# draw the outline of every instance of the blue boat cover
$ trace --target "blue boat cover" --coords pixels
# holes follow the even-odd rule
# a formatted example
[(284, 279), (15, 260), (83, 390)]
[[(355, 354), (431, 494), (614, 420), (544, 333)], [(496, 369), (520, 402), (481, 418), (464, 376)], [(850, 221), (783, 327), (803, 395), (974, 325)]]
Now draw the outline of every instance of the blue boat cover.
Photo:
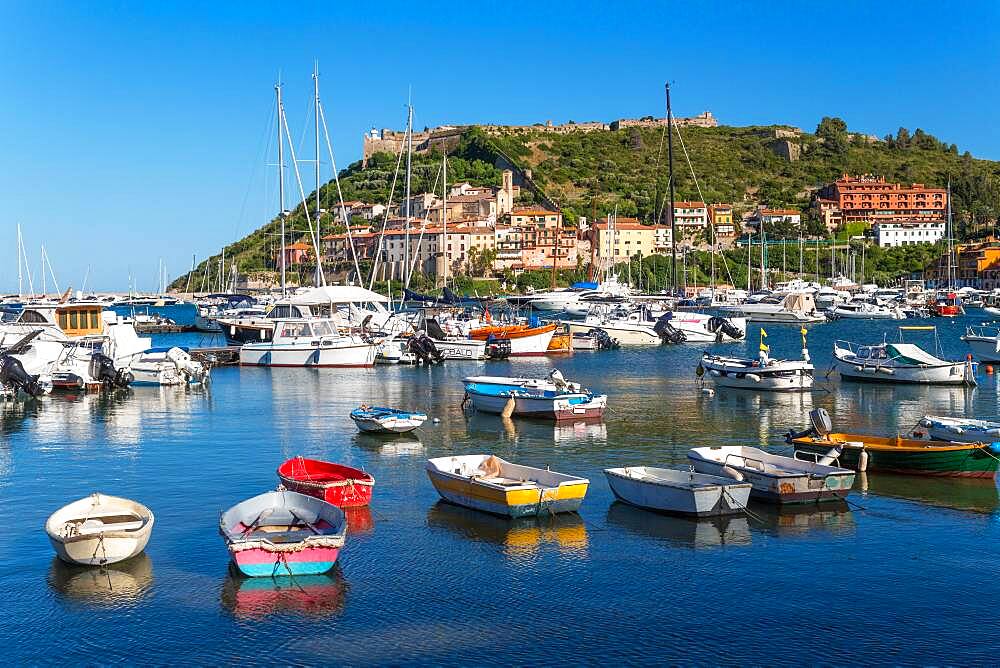
[(572, 284), (571, 288), (580, 289), (587, 289), (589, 290), (598, 289), (599, 285), (595, 282), (579, 282)]

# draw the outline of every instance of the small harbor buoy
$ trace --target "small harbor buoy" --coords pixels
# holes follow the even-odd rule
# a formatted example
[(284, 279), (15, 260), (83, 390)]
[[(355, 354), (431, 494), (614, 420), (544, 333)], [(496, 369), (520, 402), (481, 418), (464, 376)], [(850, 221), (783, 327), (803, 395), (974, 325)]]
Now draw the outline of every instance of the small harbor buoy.
[(702, 395), (710, 397), (714, 396), (715, 392), (716, 391), (712, 388), (708, 387), (703, 387), (701, 390)]
[(994, 369), (992, 365), (985, 365), (985, 370), (986, 374), (993, 374)]

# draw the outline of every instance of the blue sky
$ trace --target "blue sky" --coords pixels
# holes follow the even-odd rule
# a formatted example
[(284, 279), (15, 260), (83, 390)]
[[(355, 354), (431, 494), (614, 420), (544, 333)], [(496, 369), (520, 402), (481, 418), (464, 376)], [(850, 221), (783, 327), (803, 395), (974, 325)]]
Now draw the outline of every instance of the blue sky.
[(727, 125), (788, 123), (812, 130), (823, 115), (842, 116), (852, 130), (883, 135), (903, 126), (923, 129), (980, 157), (1000, 159), (1000, 136), (993, 121), (1000, 104), (1000, 4), (995, 2), (669, 3), (423, 3), (149, 3), (108, 1), (100, 3), (0, 3), (0, 196), (4, 203), (0, 226), (7, 257), (0, 265), (0, 291), (16, 290), (15, 225), (21, 223), (34, 274), (38, 273), (39, 244), (44, 243), (61, 286), (79, 286), (89, 266), (89, 288), (125, 290), (130, 272), (140, 289), (154, 289), (160, 257), (173, 275), (265, 222), (277, 209), (261, 140), (273, 106), (273, 81), (283, 72), (287, 112), (294, 137), (307, 125), (313, 60), (320, 60), (324, 101), (340, 168), (360, 157), (361, 134), (371, 127), (402, 126), (408, 87), (412, 86), (416, 126), (481, 122), (520, 123), (601, 120), (662, 113), (662, 82), (673, 82), (675, 112), (685, 116), (709, 109)]

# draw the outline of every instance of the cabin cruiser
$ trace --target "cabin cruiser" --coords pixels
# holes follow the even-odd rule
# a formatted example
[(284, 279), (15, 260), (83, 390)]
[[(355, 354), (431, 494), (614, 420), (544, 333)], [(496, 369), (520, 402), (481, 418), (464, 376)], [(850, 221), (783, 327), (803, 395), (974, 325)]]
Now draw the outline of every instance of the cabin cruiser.
[(735, 312), (743, 314), (749, 322), (777, 322), (804, 323), (821, 322), (826, 320), (825, 315), (818, 310), (812, 294), (807, 292), (790, 293), (781, 299), (774, 297), (763, 300), (757, 303), (748, 302), (740, 306), (726, 307), (720, 310), (728, 312)]
[(197, 312), (194, 324), (195, 329), (202, 332), (215, 333), (222, 333), (222, 328), (217, 321), (219, 317), (234, 318), (261, 317), (267, 314), (263, 307), (256, 306), (256, 301), (248, 295), (238, 294), (211, 294), (199, 300), (197, 304)]
[(588, 300), (595, 302), (603, 299), (627, 297), (631, 292), (627, 285), (620, 283), (614, 275), (602, 283), (590, 282), (578, 282), (568, 288), (541, 293), (535, 293), (526, 303), (536, 310), (553, 311), (564, 311), (568, 306), (572, 306), (583, 300)]
[(860, 344), (839, 340), (835, 341), (833, 350), (834, 360), (833, 366), (843, 378), (883, 382), (904, 383), (966, 385), (976, 385), (974, 364), (967, 360), (958, 361), (946, 360), (931, 354), (914, 344), (903, 341), (903, 332), (921, 330), (934, 331), (936, 351), (940, 349), (935, 327), (921, 326), (900, 327), (900, 337), (898, 342), (891, 343), (884, 341), (879, 344)]
[(1000, 327), (993, 325), (968, 326), (965, 334), (960, 337), (971, 349), (976, 358), (983, 362), (1000, 362)]
[(822, 309), (828, 309), (837, 304), (850, 300), (851, 294), (845, 291), (837, 290), (829, 286), (822, 286), (813, 295), (817, 308)]
[(240, 349), (239, 357), (241, 366), (296, 367), (373, 367), (380, 342), (342, 330), (338, 318), (286, 318), (274, 320), (273, 334), (269, 340), (244, 344)]

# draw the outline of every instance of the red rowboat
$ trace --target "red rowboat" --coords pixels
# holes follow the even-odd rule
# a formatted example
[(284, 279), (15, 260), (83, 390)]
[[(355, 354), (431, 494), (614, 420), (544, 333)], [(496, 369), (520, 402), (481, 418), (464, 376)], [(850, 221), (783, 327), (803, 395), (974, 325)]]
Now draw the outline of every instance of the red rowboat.
[(362, 507), (370, 503), (374, 482), (373, 476), (361, 470), (338, 464), (318, 460), (295, 457), (284, 462), (277, 470), (278, 477), (287, 489), (318, 498), (341, 508)]

